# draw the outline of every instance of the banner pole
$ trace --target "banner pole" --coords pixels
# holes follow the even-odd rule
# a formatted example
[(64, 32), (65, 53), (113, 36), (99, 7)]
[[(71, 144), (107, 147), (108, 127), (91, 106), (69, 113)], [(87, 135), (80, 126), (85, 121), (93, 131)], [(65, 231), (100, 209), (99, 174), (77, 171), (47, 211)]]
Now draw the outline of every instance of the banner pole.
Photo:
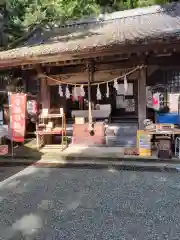
[(27, 114), (26, 116), (27, 112), (27, 94), (25, 94), (25, 104), (24, 102), (25, 106), (25, 111), (24, 115), (25, 113), (24, 120), (24, 126), (25, 124), (24, 131), (24, 136), (23, 147), (25, 142), (26, 126), (26, 121), (27, 117), (26, 119)]
[(9, 120), (10, 118), (9, 124), (9, 128), (11, 129), (9, 129), (11, 144), (11, 155), (12, 161), (14, 159), (14, 155), (13, 142), (12, 138), (13, 134), (12, 123), (12, 113), (11, 115), (12, 109), (11, 110), (12, 106), (10, 103), (12, 103), (10, 101), (10, 97), (11, 93), (9, 92), (8, 91), (8, 95), (9, 107)]
[(12, 139), (13, 131), (11, 131), (11, 146), (12, 150), (11, 148), (12, 154), (12, 161), (14, 158), (14, 154), (13, 141)]

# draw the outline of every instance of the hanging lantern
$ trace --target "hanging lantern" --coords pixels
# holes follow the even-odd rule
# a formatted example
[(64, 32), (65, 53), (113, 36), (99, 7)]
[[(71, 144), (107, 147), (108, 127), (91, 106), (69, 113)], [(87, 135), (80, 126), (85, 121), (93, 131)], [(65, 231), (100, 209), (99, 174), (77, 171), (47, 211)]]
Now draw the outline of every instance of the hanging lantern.
[(116, 78), (114, 81), (114, 87), (116, 90), (117, 92), (118, 90), (118, 83)]
[(97, 100), (101, 100), (101, 96), (102, 98), (101, 94), (99, 86), (99, 85), (98, 83), (96, 98), (97, 96)]
[(109, 98), (109, 86), (107, 81), (106, 88), (106, 98)]
[(126, 74), (124, 77), (124, 95), (126, 95), (128, 90), (128, 84)]
[(65, 91), (66, 99), (68, 99), (70, 98), (70, 93), (68, 85), (66, 87), (66, 93)]
[(58, 90), (60, 97), (63, 97), (63, 94), (62, 87), (63, 86), (59, 85), (59, 89)]
[(83, 97), (85, 96), (84, 86), (82, 84), (80, 87), (80, 96)]

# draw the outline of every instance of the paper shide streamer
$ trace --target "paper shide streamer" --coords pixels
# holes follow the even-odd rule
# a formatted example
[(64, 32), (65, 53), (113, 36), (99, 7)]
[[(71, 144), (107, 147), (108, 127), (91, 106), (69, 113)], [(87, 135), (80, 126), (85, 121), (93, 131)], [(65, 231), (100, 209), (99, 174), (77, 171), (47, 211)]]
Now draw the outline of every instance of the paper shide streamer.
[(80, 93), (81, 97), (84, 97), (85, 95), (84, 86), (82, 84), (80, 87)]
[(97, 100), (101, 100), (102, 96), (101, 95), (100, 89), (98, 84), (97, 89), (97, 95), (96, 93)]
[(116, 90), (117, 92), (118, 90), (118, 83), (116, 78), (114, 81), (114, 87)]
[(106, 98), (109, 98), (109, 86), (107, 81), (106, 88)]
[(126, 95), (128, 90), (128, 84), (126, 74), (124, 77), (124, 95)]
[(70, 98), (70, 93), (68, 85), (66, 87), (66, 93), (65, 91), (66, 99), (68, 99)]
[(73, 94), (74, 100), (77, 100), (78, 98), (77, 87), (75, 86), (73, 90)]
[(63, 86), (59, 85), (59, 89), (58, 90), (60, 97), (63, 97), (63, 92), (62, 87)]

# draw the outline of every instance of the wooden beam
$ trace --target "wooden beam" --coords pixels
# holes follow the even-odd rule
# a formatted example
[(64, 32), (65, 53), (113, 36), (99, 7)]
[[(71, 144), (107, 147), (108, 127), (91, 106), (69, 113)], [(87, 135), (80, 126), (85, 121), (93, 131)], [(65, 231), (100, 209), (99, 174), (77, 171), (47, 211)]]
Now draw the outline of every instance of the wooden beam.
[[(63, 81), (67, 83), (87, 83), (87, 73), (85, 72), (83, 73), (68, 74), (56, 75), (51, 75), (49, 76), (56, 79), (56, 81), (50, 80), (48, 80), (48, 84), (51, 85), (58, 85), (59, 83), (57, 82), (59, 78), (59, 81)], [(93, 78), (94, 82), (98, 82), (107, 81), (115, 78), (124, 74), (124, 70), (113, 70), (111, 71), (102, 71), (94, 72), (94, 74)], [(134, 80), (138, 79), (138, 70), (136, 73), (135, 71), (132, 75), (128, 76), (129, 81), (130, 80)]]
[[(156, 57), (156, 55), (152, 53), (148, 56), (143, 55), (138, 57), (137, 55), (131, 56), (131, 58), (121, 61), (115, 60), (111, 57), (108, 62), (108, 58), (107, 57), (106, 61), (101, 62), (102, 61), (98, 60), (99, 62), (95, 62), (95, 72), (100, 71), (119, 70), (134, 67), (135, 67), (144, 63), (145, 59), (147, 59), (147, 64), (149, 65), (153, 65), (170, 66), (179, 65), (179, 62), (180, 54), (175, 53), (171, 56)], [(85, 68), (85, 65), (81, 64), (80, 65), (70, 66), (62, 66), (61, 68), (57, 67), (52, 67), (49, 73), (55, 75), (56, 73), (65, 74), (73, 73), (84, 72)]]
[(168, 66), (175, 66), (180, 65), (179, 62), (180, 54), (176, 53), (175, 53), (170, 56), (163, 56), (159, 57), (153, 56), (149, 56), (147, 59), (147, 64), (150, 65)]
[(140, 59), (139, 58), (139, 63), (137, 58), (133, 59), (127, 61), (121, 62), (117, 62), (101, 63), (97, 63), (95, 66), (95, 71), (102, 71), (117, 70), (121, 70), (121, 69), (123, 70), (129, 68), (137, 67), (138, 64), (141, 65), (140, 63)]
[[(122, 61), (118, 61), (100, 62), (97, 63), (96, 61), (94, 64), (94, 71), (96, 72), (101, 71), (118, 70), (136, 67), (138, 64), (140, 65), (144, 62), (143, 59), (142, 59), (135, 57), (130, 58), (132, 59)], [(83, 66), (81, 63), (81, 65), (56, 67), (52, 67), (51, 69), (48, 69), (48, 75), (55, 75), (68, 74), (72, 74), (76, 73), (83, 72), (85, 71), (86, 65), (84, 64)]]
[[(118, 61), (129, 60), (127, 59), (131, 58), (131, 54), (127, 53), (128, 54), (116, 54), (108, 56), (102, 56), (98, 57), (98, 56), (93, 59), (95, 63), (100, 63), (114, 61)], [(87, 59), (80, 58), (82, 59), (74, 59), (67, 61), (50, 62), (46, 63), (42, 63), (42, 66), (54, 67), (59, 66), (67, 66), (76, 65), (80, 65), (84, 64), (85, 65), (87, 61)], [(133, 54), (132, 56), (136, 55), (137, 54)]]

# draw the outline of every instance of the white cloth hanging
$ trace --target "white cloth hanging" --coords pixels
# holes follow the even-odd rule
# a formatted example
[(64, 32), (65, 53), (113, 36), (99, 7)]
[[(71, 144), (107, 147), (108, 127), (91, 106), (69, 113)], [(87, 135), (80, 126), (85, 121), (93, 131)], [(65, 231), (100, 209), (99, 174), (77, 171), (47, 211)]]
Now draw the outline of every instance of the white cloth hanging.
[(59, 89), (58, 90), (60, 97), (63, 97), (63, 94), (62, 87), (63, 86), (59, 85)]
[(83, 97), (85, 96), (84, 86), (82, 84), (80, 87), (80, 96)]
[(78, 93), (76, 85), (73, 89), (73, 96), (74, 100), (78, 100)]
[(118, 90), (118, 83), (116, 78), (114, 81), (114, 87), (116, 90), (117, 92)]
[(109, 98), (109, 86), (107, 81), (106, 88), (106, 98)]
[(97, 100), (101, 100), (102, 97), (101, 94), (99, 86), (99, 85), (98, 83), (96, 98), (97, 96)]
[(146, 100), (147, 108), (153, 108), (153, 95), (152, 90), (150, 86), (147, 86), (146, 89)]
[(124, 77), (124, 95), (126, 95), (128, 91), (128, 84), (126, 74)]
[(70, 98), (70, 93), (68, 85), (66, 87), (66, 93), (65, 91), (66, 99), (68, 99)]

